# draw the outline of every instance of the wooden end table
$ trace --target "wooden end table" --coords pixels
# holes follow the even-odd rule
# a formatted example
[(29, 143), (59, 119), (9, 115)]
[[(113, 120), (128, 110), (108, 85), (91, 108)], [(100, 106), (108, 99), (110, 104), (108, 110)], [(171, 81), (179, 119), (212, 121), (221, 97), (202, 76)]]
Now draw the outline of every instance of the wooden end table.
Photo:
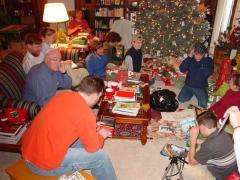
[(10, 144), (0, 143), (0, 151), (8, 152), (21, 153), (21, 143), (20, 142), (16, 144)]
[[(140, 139), (143, 146), (144, 145), (145, 145), (147, 141), (147, 127), (150, 120), (151, 115), (150, 114), (150, 108), (146, 111), (140, 109), (138, 114), (136, 117), (124, 115), (121, 115), (112, 113), (112, 108), (114, 107), (114, 103), (110, 103), (107, 101), (102, 101), (100, 105), (99, 111), (97, 115), (97, 121), (101, 121), (104, 116), (109, 117), (114, 117), (115, 119), (115, 132), (113, 138), (130, 139)], [(140, 80), (144, 82), (145, 86), (141, 89), (142, 97), (137, 99), (137, 102), (139, 102), (146, 105), (149, 105), (150, 99), (149, 80), (148, 75), (144, 74), (142, 74)], [(132, 131), (130, 132), (127, 131)]]

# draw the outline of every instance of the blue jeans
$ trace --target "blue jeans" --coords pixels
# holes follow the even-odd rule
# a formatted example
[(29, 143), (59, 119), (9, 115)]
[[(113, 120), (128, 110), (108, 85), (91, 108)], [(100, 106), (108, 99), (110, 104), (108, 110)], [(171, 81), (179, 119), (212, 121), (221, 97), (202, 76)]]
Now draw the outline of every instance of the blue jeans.
[(203, 108), (207, 108), (208, 97), (208, 93), (207, 88), (193, 88), (186, 85), (184, 85), (184, 86), (181, 90), (178, 96), (178, 100), (182, 103), (183, 103), (190, 100), (194, 95), (195, 95), (198, 101), (198, 106), (202, 107)]
[(40, 169), (30, 162), (26, 160), (27, 161), (25, 161), (28, 166), (34, 173), (46, 176), (59, 176), (63, 174), (70, 173), (80, 170), (82, 170), (86, 169), (91, 170), (92, 175), (98, 180), (116, 180), (117, 178), (114, 169), (110, 160), (106, 153), (101, 149), (96, 152), (92, 153), (87, 152), (83, 147), (79, 140), (77, 140), (68, 150), (60, 166), (60, 167), (57, 168), (49, 171)]

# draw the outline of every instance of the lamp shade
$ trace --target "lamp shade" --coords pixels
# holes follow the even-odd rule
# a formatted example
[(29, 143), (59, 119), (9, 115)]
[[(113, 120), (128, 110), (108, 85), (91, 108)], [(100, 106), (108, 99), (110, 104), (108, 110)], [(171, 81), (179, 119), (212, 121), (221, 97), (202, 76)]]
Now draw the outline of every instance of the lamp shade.
[(68, 21), (69, 19), (65, 6), (63, 3), (46, 3), (44, 9), (43, 20), (44, 22), (53, 23), (58, 23)]

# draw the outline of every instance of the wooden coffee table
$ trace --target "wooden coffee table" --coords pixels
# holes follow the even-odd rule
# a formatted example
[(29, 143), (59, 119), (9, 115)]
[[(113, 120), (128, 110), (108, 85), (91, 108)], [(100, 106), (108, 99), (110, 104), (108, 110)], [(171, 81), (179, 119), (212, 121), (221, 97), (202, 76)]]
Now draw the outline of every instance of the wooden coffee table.
[[(107, 101), (102, 101), (100, 105), (99, 111), (97, 117), (97, 121), (101, 121), (104, 116), (107, 117), (114, 117), (115, 119), (115, 132), (113, 138), (132, 139), (140, 139), (142, 144), (146, 144), (147, 140), (147, 127), (150, 120), (151, 115), (150, 114), (150, 108), (148, 108), (147, 112), (142, 109), (140, 109), (138, 114), (136, 117), (124, 115), (121, 115), (112, 113), (112, 108), (114, 107), (114, 103), (110, 103)], [(150, 99), (149, 80), (148, 75), (142, 74), (140, 80), (144, 82), (145, 86), (141, 88), (142, 97), (137, 99), (137, 101), (145, 105), (149, 105)]]

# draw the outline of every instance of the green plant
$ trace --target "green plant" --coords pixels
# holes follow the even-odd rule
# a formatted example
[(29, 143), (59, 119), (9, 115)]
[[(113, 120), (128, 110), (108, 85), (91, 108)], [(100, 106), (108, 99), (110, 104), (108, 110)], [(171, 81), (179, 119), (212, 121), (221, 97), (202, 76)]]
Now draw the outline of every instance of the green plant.
[(230, 50), (236, 48), (236, 46), (230, 39), (231, 34), (230, 33), (231, 31), (229, 27), (226, 31), (220, 33), (219, 38), (218, 36), (218, 41), (214, 43), (216, 48), (224, 50)]
[(67, 36), (63, 28), (59, 28), (58, 32), (57, 33), (57, 43), (67, 43), (67, 38), (66, 40)]

